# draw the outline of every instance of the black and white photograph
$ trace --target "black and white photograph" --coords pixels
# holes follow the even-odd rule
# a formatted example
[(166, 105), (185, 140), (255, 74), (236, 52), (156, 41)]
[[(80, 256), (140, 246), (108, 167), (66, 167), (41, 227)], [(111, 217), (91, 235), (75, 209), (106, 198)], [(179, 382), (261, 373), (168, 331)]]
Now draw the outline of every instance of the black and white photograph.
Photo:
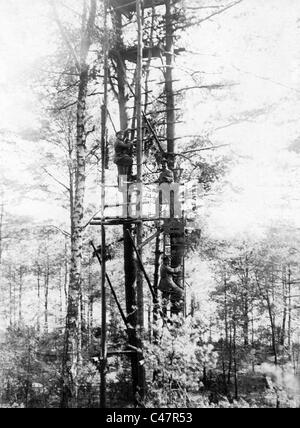
[(101, 423), (132, 426), (193, 424), (197, 409), (265, 409), (300, 408), (300, 0), (0, 0), (0, 409), (50, 408), (101, 409)]

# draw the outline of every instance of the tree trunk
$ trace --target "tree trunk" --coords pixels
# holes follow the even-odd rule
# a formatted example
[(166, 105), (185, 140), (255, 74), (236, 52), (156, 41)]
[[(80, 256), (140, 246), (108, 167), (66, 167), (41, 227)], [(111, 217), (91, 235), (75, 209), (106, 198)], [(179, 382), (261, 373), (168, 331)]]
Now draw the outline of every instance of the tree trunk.
[[(224, 390), (227, 394), (228, 389), (226, 371), (226, 360), (225, 362), (226, 354), (226, 350), (224, 347), (224, 340), (222, 337), (221, 342), (221, 352), (222, 370), (222, 374)], [(206, 386), (205, 383), (204, 385)]]
[[(141, 185), (143, 178), (143, 154), (144, 152), (143, 147), (144, 143), (143, 138), (143, 128), (142, 105), (143, 65), (143, 16), (141, 4), (141, 0), (137, 0), (137, 7), (138, 36), (138, 53), (137, 57), (135, 97), (137, 124), (137, 143), (136, 147), (137, 155), (137, 183)], [(137, 302), (138, 310), (137, 319), (139, 334), (142, 335), (144, 330), (144, 302), (143, 279), (143, 274), (140, 268), (137, 273)], [(137, 247), (139, 248), (143, 240), (143, 224), (141, 221), (137, 226)], [(142, 186), (140, 186), (139, 195), (137, 196), (139, 201), (139, 212), (141, 217), (142, 199)], [(141, 261), (143, 257), (143, 251), (139, 249)]]
[(69, 271), (68, 256), (67, 243), (65, 244), (64, 263), (64, 286), (65, 304), (65, 308), (67, 308), (68, 302), (69, 281)]
[(38, 302), (37, 315), (37, 331), (40, 332), (40, 325), (41, 307), (41, 288), (40, 283), (41, 271), (39, 263), (37, 266), (37, 298)]
[(153, 287), (155, 296), (153, 308), (153, 327), (154, 331), (153, 332), (154, 341), (157, 345), (158, 341), (158, 328), (159, 310), (158, 291), (159, 279), (160, 257), (160, 246), (161, 238), (159, 234), (156, 238), (155, 249), (155, 263), (154, 280)]
[(88, 322), (87, 326), (88, 344), (89, 349), (91, 349), (92, 343), (92, 338), (93, 318), (93, 298), (92, 294), (93, 292), (92, 288), (91, 273), (91, 268), (92, 260), (90, 257), (88, 267)]
[(12, 278), (12, 268), (10, 265), (9, 270), (9, 324), (11, 328), (13, 325), (13, 295)]
[(16, 276), (14, 272), (13, 285), (13, 321), (14, 325), (16, 325), (17, 319), (17, 299), (16, 280)]
[(235, 395), (235, 399), (237, 400), (239, 399), (238, 380), (238, 376), (237, 357), (237, 345), (236, 347), (237, 341), (237, 330), (236, 321), (234, 318), (233, 323), (233, 330), (234, 328), (233, 335), (233, 353), (234, 371), (234, 375)]
[(231, 382), (232, 369), (233, 361), (233, 346), (232, 327), (232, 323), (230, 323), (229, 334), (229, 342), (226, 347), (228, 362), (228, 371), (227, 382), (229, 386)]
[(4, 213), (4, 209), (3, 194), (2, 197), (0, 205), (0, 269), (1, 271), (2, 262), (3, 244), (3, 225)]
[[(136, 280), (136, 262), (134, 254), (134, 249), (129, 234), (133, 233), (132, 232), (132, 226), (127, 224), (124, 228), (124, 260), (125, 282), (126, 306), (126, 310), (128, 317), (128, 322), (132, 328), (128, 332), (128, 341), (130, 345), (137, 347), (137, 334), (136, 330), (137, 324), (137, 309), (136, 290), (135, 286)], [(139, 383), (139, 379), (138, 364), (137, 354), (132, 354), (131, 361), (132, 373), (133, 389), (133, 393), (135, 397)]]
[(292, 354), (292, 306), (291, 287), (291, 278), (292, 274), (290, 266), (289, 265), (288, 272), (288, 285), (287, 283), (288, 288), (287, 292), (288, 292), (287, 298), (288, 302), (288, 343), (290, 357)]
[(166, 94), (167, 116), (167, 144), (169, 159), (169, 166), (171, 170), (174, 170), (175, 164), (174, 152), (175, 150), (175, 122), (176, 118), (175, 109), (175, 99), (173, 87), (173, 75), (174, 53), (174, 44), (173, 13), (172, 0), (166, 0), (166, 68), (165, 76), (166, 82), (165, 86)]
[(23, 276), (24, 274), (23, 267), (20, 267), (19, 270), (19, 315), (18, 319), (19, 327), (21, 327), (23, 318), (22, 308), (23, 292)]
[(87, 135), (85, 127), (86, 123), (87, 110), (86, 106), (89, 80), (89, 67), (87, 63), (87, 59), (91, 44), (94, 31), (97, 6), (96, 0), (90, 0), (90, 8), (88, 20), (85, 22), (86, 9), (83, 12), (82, 27), (81, 32), (80, 56), (79, 60), (74, 59), (79, 73), (79, 85), (77, 101), (77, 122), (76, 145), (76, 167), (74, 197), (74, 210), (72, 210), (71, 229), (71, 254), (70, 277), (68, 300), (64, 355), (62, 371), (63, 382), (61, 403), (62, 407), (77, 407), (78, 403), (78, 390), (79, 386), (78, 381), (79, 372), (82, 364), (82, 348), (80, 309), (80, 301), (82, 278), (82, 254), (83, 240), (82, 233), (84, 210), (84, 204), (86, 181), (86, 139)]
[(228, 313), (227, 294), (227, 281), (226, 274), (225, 272), (224, 279), (224, 315), (225, 329), (225, 333), (226, 347), (228, 347), (228, 326)]
[(272, 346), (274, 357), (274, 361), (275, 365), (278, 365), (277, 342), (276, 344), (276, 327), (273, 313), (272, 311), (272, 307), (268, 291), (267, 292), (266, 296), (268, 312), (270, 321), (271, 332), (272, 342)]
[(255, 336), (254, 319), (254, 303), (252, 299), (251, 312), (251, 345), (253, 349), (255, 345)]
[[(142, 8), (143, 0), (136, 0), (136, 7), (138, 30), (138, 51), (137, 58), (135, 98), (137, 121), (137, 182), (140, 187), (138, 196), (139, 204), (137, 207), (142, 218), (142, 205), (143, 197), (142, 193), (143, 171), (144, 144), (143, 135), (142, 97), (143, 77), (143, 12)], [(137, 330), (137, 346), (139, 349), (143, 349), (143, 344), (142, 340), (144, 333), (144, 298), (143, 275), (142, 270), (138, 268), (137, 275)], [(136, 405), (139, 401), (144, 399), (146, 385), (144, 365), (141, 365), (139, 361), (143, 359), (143, 354), (138, 354), (138, 394), (136, 394)], [(137, 224), (137, 247), (141, 246), (143, 239), (143, 223), (141, 222)], [(143, 254), (142, 250), (138, 250), (142, 261)]]
[[(133, 231), (133, 225), (129, 223), (123, 226), (124, 248), (124, 262), (125, 284), (125, 290), (126, 308), (129, 324), (131, 327), (128, 331), (128, 344), (136, 348), (141, 348), (141, 342), (138, 338), (137, 333), (137, 298), (136, 285), (137, 273), (135, 255), (133, 244), (130, 236)], [(120, 128), (123, 130), (127, 129), (128, 125), (127, 103), (128, 99), (126, 88), (127, 86), (125, 61), (120, 55), (120, 51), (123, 47), (122, 28), (122, 16), (118, 11), (114, 11), (113, 15), (115, 28), (116, 40), (113, 58), (115, 62), (115, 68), (118, 87), (118, 91), (117, 95), (119, 107)], [(131, 354), (131, 362), (133, 393), (135, 398), (138, 393), (143, 396), (144, 382), (143, 369), (139, 364), (139, 357), (138, 353)], [(127, 190), (126, 195), (124, 195), (124, 204), (130, 204), (130, 197)], [(128, 210), (125, 205), (124, 216), (127, 217)]]
[(152, 317), (153, 311), (151, 303), (149, 303), (148, 306), (148, 337), (149, 343), (152, 343), (152, 334), (153, 330)]
[(127, 105), (128, 97), (126, 89), (127, 85), (126, 76), (126, 65), (124, 60), (119, 53), (119, 50), (123, 50), (124, 46), (122, 32), (122, 16), (120, 12), (114, 12), (114, 18), (116, 43), (115, 47), (116, 51), (116, 54), (114, 58), (116, 62), (117, 81), (118, 87), (118, 102), (119, 106), (120, 126), (121, 130), (127, 129), (128, 124), (128, 120)]
[(287, 293), (286, 295), (287, 289), (287, 284), (286, 271), (286, 267), (283, 268), (282, 277), (282, 283), (283, 303), (283, 317), (281, 331), (280, 343), (283, 347), (285, 345), (286, 333), (287, 310)]
[(48, 319), (49, 312), (48, 314), (48, 308), (49, 288), (49, 283), (50, 271), (49, 260), (48, 258), (44, 278), (44, 333), (47, 334), (48, 334), (49, 330)]
[[(67, 369), (70, 382), (72, 397), (76, 399), (78, 388), (77, 380), (81, 363), (81, 333), (80, 306), (82, 258), (82, 248), (83, 244), (82, 239), (82, 223), (84, 212), (85, 182), (86, 178), (85, 174), (86, 148), (85, 120), (86, 112), (86, 102), (88, 82), (88, 68), (86, 65), (80, 74), (80, 80), (77, 111), (77, 161), (76, 182), (73, 221), (73, 228), (71, 240), (71, 255), (70, 280), (68, 298), (67, 323), (68, 341), (68, 365)], [(75, 406), (75, 401), (72, 406)]]
[[(174, 171), (175, 181), (177, 175), (174, 170), (175, 168), (175, 143), (176, 129), (175, 124), (176, 120), (175, 103), (175, 98), (173, 84), (174, 49), (174, 9), (172, 5), (172, 0), (166, 0), (166, 13), (165, 17), (166, 21), (166, 60), (165, 83), (167, 118), (167, 139), (168, 161), (169, 168)], [(173, 234), (170, 236), (171, 240), (171, 249), (172, 267), (183, 266), (184, 246), (184, 237), (180, 234)], [(181, 312), (184, 312), (184, 305), (181, 307), (176, 304), (172, 304), (171, 309), (171, 315), (177, 315)], [(174, 201), (171, 197), (170, 218), (174, 218)], [(181, 275), (175, 281), (180, 288), (184, 287)]]
[(246, 255), (245, 260), (245, 268), (243, 274), (242, 286), (243, 288), (243, 329), (244, 343), (245, 347), (249, 347), (249, 271), (248, 262), (248, 258)]
[(274, 356), (274, 362), (276, 366), (278, 363), (277, 347), (276, 338), (276, 330), (275, 319), (275, 315), (273, 315), (272, 306), (269, 293), (268, 287), (267, 278), (265, 278), (265, 292), (263, 292), (262, 288), (259, 281), (257, 277), (256, 276), (256, 281), (261, 297), (265, 300), (267, 304), (267, 308), (270, 322), (272, 348)]
[(61, 322), (63, 319), (63, 312), (64, 308), (63, 303), (63, 288), (62, 271), (62, 267), (60, 267), (59, 274), (59, 314), (60, 312), (59, 321), (59, 326), (61, 326)]

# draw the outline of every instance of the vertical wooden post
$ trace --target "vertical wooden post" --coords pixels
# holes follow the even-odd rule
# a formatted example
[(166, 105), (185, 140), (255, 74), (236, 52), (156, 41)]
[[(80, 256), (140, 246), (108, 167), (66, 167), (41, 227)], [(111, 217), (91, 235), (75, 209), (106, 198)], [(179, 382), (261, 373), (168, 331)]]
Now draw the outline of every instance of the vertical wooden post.
[(107, 0), (104, 0), (104, 32), (105, 36), (104, 45), (104, 98), (102, 107), (101, 130), (101, 178), (102, 189), (101, 192), (101, 212), (102, 216), (101, 235), (101, 258), (102, 262), (101, 277), (101, 297), (102, 301), (101, 306), (101, 315), (102, 319), (101, 326), (101, 345), (100, 368), (101, 385), (100, 392), (100, 408), (106, 408), (106, 376), (107, 354), (107, 321), (106, 304), (107, 300), (106, 291), (106, 238), (105, 227), (103, 223), (105, 204), (105, 189), (106, 149), (107, 125), (108, 84), (108, 50), (107, 27)]
[[(175, 103), (175, 98), (173, 84), (174, 51), (174, 19), (173, 17), (174, 9), (172, 0), (166, 0), (166, 29), (165, 27), (166, 35), (166, 65), (165, 80), (166, 78), (165, 87), (166, 91), (167, 125), (167, 138), (168, 160), (169, 168), (174, 171), (175, 167), (175, 143), (176, 129), (175, 124), (176, 120)], [(172, 266), (177, 267), (183, 265), (183, 260), (184, 244), (182, 244), (183, 240), (181, 234), (171, 234), (170, 238), (171, 244), (171, 250)], [(170, 219), (175, 218), (174, 207), (175, 202), (174, 197), (174, 193), (171, 193), (170, 204)], [(175, 305), (172, 305), (171, 312), (173, 314), (177, 314), (184, 311), (183, 306), (180, 311)], [(182, 280), (181, 278), (176, 281), (179, 286), (182, 286)], [(176, 173), (174, 173), (175, 180), (176, 182)]]
[[(137, 313), (136, 309), (137, 305), (136, 290), (136, 263), (133, 245), (130, 236), (133, 230), (133, 226), (130, 222), (123, 224), (124, 250), (124, 263), (125, 285), (126, 310), (128, 323), (131, 327), (128, 331), (128, 344), (137, 347), (137, 334), (136, 330), (137, 324)], [(118, 97), (120, 124), (122, 130), (127, 129), (128, 125), (126, 86), (126, 69), (124, 59), (117, 55), (116, 60), (116, 71), (118, 86)], [(122, 35), (122, 16), (120, 10), (114, 10), (114, 16), (116, 36), (115, 48), (117, 51), (122, 49), (124, 46)], [(136, 353), (131, 353), (131, 363), (133, 394), (135, 396), (137, 391), (138, 383), (138, 358)], [(130, 196), (128, 190), (128, 184), (126, 183), (127, 188), (124, 192), (124, 203), (128, 205), (130, 201)]]
[(175, 122), (176, 118), (175, 113), (175, 99), (173, 87), (173, 73), (174, 51), (174, 34), (172, 12), (172, 0), (166, 0), (166, 67), (166, 80), (165, 84), (166, 90), (167, 112), (167, 143), (169, 166), (170, 170), (174, 170), (175, 164), (174, 158), (175, 144)]
[[(142, 211), (142, 196), (141, 192), (142, 186), (143, 158), (143, 129), (142, 106), (142, 82), (143, 78), (142, 74), (143, 58), (143, 23), (142, 0), (137, 0), (136, 5), (138, 32), (138, 46), (137, 59), (136, 82), (136, 95), (135, 93), (136, 103), (137, 129), (137, 183), (141, 193), (138, 195), (140, 212)], [(143, 276), (139, 268), (137, 275), (137, 293), (138, 315), (138, 326), (142, 332), (144, 328), (144, 304), (143, 281)], [(143, 232), (143, 225), (140, 221), (137, 226), (137, 247), (139, 248), (142, 242)], [(140, 255), (142, 258), (142, 252), (140, 249)]]
[[(136, 92), (135, 96), (136, 102), (137, 130), (137, 183), (139, 187), (138, 201), (140, 217), (142, 217), (142, 190), (143, 168), (143, 126), (142, 103), (142, 92), (143, 70), (143, 0), (136, 0), (136, 8), (138, 31), (137, 67), (136, 72)], [(142, 338), (144, 331), (144, 302), (143, 279), (143, 274), (140, 267), (137, 272), (137, 304), (138, 310), (137, 314), (138, 334), (138, 344), (141, 349), (142, 347)], [(143, 398), (145, 391), (145, 375), (144, 368), (139, 365), (138, 368), (138, 384), (140, 397)], [(139, 248), (142, 243), (143, 235), (143, 223), (139, 222), (137, 225), (137, 247)], [(142, 261), (142, 250), (139, 250), (139, 254)]]
[(292, 351), (292, 305), (291, 288), (292, 280), (291, 282), (292, 273), (291, 269), (291, 265), (289, 265), (288, 268), (288, 315), (288, 340), (289, 356), (291, 359)]
[[(153, 327), (154, 331), (153, 335), (154, 341), (157, 345), (158, 339), (158, 329), (157, 331), (158, 325), (159, 314), (158, 301), (158, 293), (159, 279), (160, 257), (160, 244), (161, 240), (160, 235), (159, 233), (156, 238), (155, 249), (155, 266), (154, 279), (154, 283), (153, 287), (155, 295), (153, 310)], [(157, 226), (158, 230), (160, 228), (160, 224), (158, 221)]]
[(101, 326), (101, 346), (100, 369), (100, 378), (101, 383), (100, 396), (100, 408), (106, 408), (106, 376), (107, 354), (107, 347), (106, 343), (107, 339), (107, 334), (106, 305), (106, 278), (105, 247), (106, 236), (105, 235), (105, 226), (101, 225), (101, 257), (102, 261), (101, 280), (101, 300), (102, 298), (101, 307), (101, 315), (102, 319)]

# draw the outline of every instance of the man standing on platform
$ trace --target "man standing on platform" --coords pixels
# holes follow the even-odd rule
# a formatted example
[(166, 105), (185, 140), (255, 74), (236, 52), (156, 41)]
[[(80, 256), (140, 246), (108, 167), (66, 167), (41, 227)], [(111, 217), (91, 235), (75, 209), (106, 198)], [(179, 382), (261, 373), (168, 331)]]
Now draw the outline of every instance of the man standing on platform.
[(159, 177), (159, 184), (168, 183), (168, 184), (172, 184), (174, 181), (174, 173), (168, 167), (168, 163), (166, 159), (165, 158), (162, 162), (162, 170)]
[(132, 177), (133, 155), (133, 143), (128, 140), (126, 131), (119, 131), (116, 135), (117, 138), (114, 146), (115, 152), (115, 156), (114, 161), (118, 168), (118, 174), (119, 180), (121, 176), (125, 176), (129, 181)]

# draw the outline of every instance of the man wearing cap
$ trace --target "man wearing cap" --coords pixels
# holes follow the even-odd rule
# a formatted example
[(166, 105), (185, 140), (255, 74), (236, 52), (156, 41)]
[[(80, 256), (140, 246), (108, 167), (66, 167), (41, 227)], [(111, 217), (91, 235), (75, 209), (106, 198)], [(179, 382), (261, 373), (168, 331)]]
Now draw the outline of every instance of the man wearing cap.
[(168, 167), (168, 163), (166, 159), (165, 158), (162, 162), (162, 170), (159, 177), (159, 184), (167, 183), (170, 184), (174, 182), (174, 173)]
[(118, 176), (125, 176), (129, 179), (132, 173), (133, 157), (132, 153), (133, 143), (129, 141), (126, 137), (126, 131), (119, 131), (116, 135), (117, 138), (114, 146), (115, 152), (115, 156), (114, 161), (118, 168)]

